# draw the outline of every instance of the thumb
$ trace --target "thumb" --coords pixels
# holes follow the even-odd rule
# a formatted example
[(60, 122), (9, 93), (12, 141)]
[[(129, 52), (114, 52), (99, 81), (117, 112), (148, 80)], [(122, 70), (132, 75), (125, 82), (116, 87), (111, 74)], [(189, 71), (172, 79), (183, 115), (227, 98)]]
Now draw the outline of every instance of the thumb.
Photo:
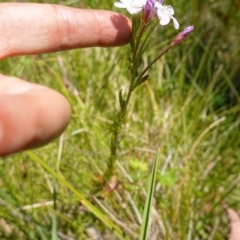
[(59, 135), (66, 126), (70, 118), (70, 112), (71, 114), (70, 106), (66, 99), (62, 95), (55, 91), (46, 87), (37, 84), (29, 83), (17, 78), (0, 75), (0, 152), (0, 156), (27, 149), (29, 148), (41, 146), (47, 143)]

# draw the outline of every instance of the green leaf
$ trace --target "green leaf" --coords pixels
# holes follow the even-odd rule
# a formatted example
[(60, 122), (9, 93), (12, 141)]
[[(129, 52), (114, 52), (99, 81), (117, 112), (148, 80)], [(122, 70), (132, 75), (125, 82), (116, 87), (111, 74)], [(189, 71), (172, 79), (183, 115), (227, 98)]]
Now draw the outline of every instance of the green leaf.
[(135, 83), (133, 89), (134, 89), (141, 84), (148, 80), (149, 76), (149, 74), (147, 74), (145, 75)]
[(140, 235), (139, 240), (146, 240), (148, 235), (149, 219), (150, 221), (151, 208), (154, 191), (155, 185), (156, 176), (157, 172), (157, 168), (159, 157), (159, 148), (157, 154), (155, 161), (154, 160), (152, 171), (150, 176), (148, 189), (147, 198), (145, 203), (143, 217), (143, 221), (141, 227)]
[(56, 211), (57, 213), (57, 197), (56, 178), (53, 178), (53, 190), (54, 190), (53, 194), (54, 208), (54, 212), (52, 218), (52, 223), (51, 236), (51, 240), (58, 240), (57, 234), (58, 228), (58, 219)]
[(122, 88), (119, 92), (119, 101), (121, 109), (124, 109), (125, 104), (125, 100), (122, 95)]

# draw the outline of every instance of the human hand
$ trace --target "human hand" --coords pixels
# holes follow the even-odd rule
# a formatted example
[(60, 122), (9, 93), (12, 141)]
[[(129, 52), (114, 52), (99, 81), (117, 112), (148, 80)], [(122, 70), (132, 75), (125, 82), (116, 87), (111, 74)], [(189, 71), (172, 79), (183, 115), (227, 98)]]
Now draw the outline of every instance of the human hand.
[[(0, 60), (13, 56), (24, 55), (39, 54), (77, 48), (100, 46), (100, 47), (119, 46), (129, 42), (131, 30), (130, 21), (123, 15), (107, 11), (93, 10), (82, 10), (58, 5), (25, 3), (0, 3)], [(41, 85), (30, 83), (15, 77), (6, 76), (0, 74), (0, 156), (16, 152), (30, 148), (42, 146), (58, 136), (65, 128), (69, 120), (71, 111), (69, 104), (65, 98), (57, 92)]]

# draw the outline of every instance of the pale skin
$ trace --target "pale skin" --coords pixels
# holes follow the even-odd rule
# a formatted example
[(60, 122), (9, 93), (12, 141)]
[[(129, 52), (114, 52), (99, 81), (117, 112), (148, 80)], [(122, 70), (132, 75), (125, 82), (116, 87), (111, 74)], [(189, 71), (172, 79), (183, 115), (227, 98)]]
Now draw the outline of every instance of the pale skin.
[[(92, 47), (96, 46), (105, 47), (120, 46), (128, 43), (130, 38), (131, 30), (131, 25), (129, 19), (122, 15), (109, 11), (77, 9), (58, 5), (26, 3), (0, 3), (0, 60), (14, 56), (40, 54), (78, 48)], [(61, 134), (70, 119), (71, 109), (70, 105), (64, 97), (56, 91), (40, 85), (30, 83), (15, 76), (7, 76), (0, 74), (0, 157), (5, 155), (35, 147), (41, 146), (49, 142)]]

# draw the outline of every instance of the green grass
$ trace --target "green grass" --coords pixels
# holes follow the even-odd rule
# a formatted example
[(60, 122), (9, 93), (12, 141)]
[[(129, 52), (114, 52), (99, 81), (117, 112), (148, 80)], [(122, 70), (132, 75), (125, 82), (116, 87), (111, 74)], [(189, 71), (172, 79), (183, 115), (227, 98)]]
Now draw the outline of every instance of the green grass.
[[(126, 89), (129, 84), (126, 63), (130, 47), (102, 49), (98, 48), (77, 50), (38, 56), (19, 57), (0, 61), (1, 72), (52, 87), (65, 95), (72, 105), (72, 117), (69, 125), (61, 137), (44, 147), (34, 150), (35, 154), (58, 174), (55, 176), (25, 152), (0, 159), (0, 239), (92, 239), (88, 231), (93, 230), (107, 240), (118, 239), (116, 232), (110, 228), (88, 208), (82, 204), (82, 198), (72, 192), (64, 182), (57, 180), (57, 176), (66, 181), (115, 225), (125, 233), (126, 239), (138, 239), (146, 197), (149, 174), (158, 149), (159, 164), (149, 231), (149, 239), (180, 240), (220, 240), (228, 238), (229, 228), (228, 218), (221, 203), (225, 202), (236, 210), (240, 209), (240, 184), (239, 167), (240, 163), (239, 112), (239, 58), (240, 14), (238, 1), (195, 0), (190, 2), (185, 0), (170, 1), (165, 4), (172, 4), (182, 28), (195, 24), (195, 31), (185, 43), (172, 49), (151, 69), (149, 80), (135, 91), (131, 100), (124, 129), (125, 136), (121, 141), (117, 165), (116, 163), (112, 183), (119, 183), (118, 188), (106, 196), (106, 188), (99, 193), (93, 194), (98, 176), (106, 170), (108, 157), (110, 153), (111, 124), (118, 107), (118, 93), (120, 89)], [(151, 38), (151, 46), (143, 61), (150, 61), (161, 48), (167, 45), (177, 33), (171, 25), (158, 28)], [(114, 9), (112, 1), (50, 1), (76, 7), (83, 6), (90, 8)], [(73, 85), (73, 89), (66, 89), (63, 82), (63, 67), (58, 63), (60, 58)]]

